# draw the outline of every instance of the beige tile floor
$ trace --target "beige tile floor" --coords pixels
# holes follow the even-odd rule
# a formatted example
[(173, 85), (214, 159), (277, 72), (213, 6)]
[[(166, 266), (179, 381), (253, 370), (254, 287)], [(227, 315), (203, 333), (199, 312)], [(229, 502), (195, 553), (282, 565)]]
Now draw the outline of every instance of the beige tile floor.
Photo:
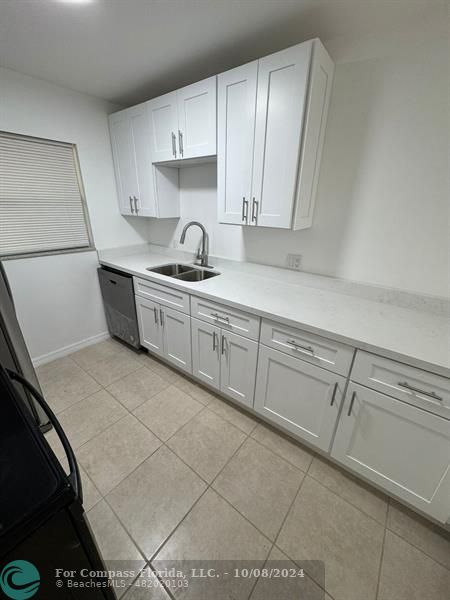
[[(214, 582), (208, 587), (191, 586), (188, 590), (145, 589), (135, 583), (119, 593), (125, 600), (212, 599), (290, 600), (299, 597), (311, 600), (442, 600), (450, 594), (450, 535), (344, 472), (306, 448), (284, 436), (145, 353), (137, 353), (110, 339), (38, 368), (38, 375), (46, 398), (53, 407), (74, 448), (80, 465), (87, 515), (105, 561), (133, 561), (133, 567), (172, 565), (188, 560), (252, 561), (252, 565), (303, 565), (307, 574), (300, 591), (296, 578), (272, 581), (261, 579), (234, 580), (230, 585)], [(62, 448), (53, 431), (46, 436), (64, 465)], [(325, 561), (324, 582), (319, 563), (303, 563), (308, 560)]]

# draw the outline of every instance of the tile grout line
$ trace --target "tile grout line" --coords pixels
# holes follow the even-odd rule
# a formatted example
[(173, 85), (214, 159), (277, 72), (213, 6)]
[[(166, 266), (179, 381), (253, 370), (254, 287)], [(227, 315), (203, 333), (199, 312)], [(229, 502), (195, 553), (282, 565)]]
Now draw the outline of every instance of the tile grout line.
[[(291, 556), (277, 544), (280, 534), (295, 503), (297, 499), (301, 492), (303, 485), (307, 478), (307, 472), (300, 483), (300, 484), (296, 494), (286, 514), (280, 527), (272, 547), (278, 548), (277, 549), (289, 558), (293, 563), (302, 568)], [(307, 573), (308, 577), (333, 600), (334, 598), (326, 589), (326, 571), (325, 574), (325, 579), (323, 587), (311, 574)], [(325, 569), (325, 561), (324, 563), (324, 571)]]
[[(152, 556), (149, 562), (152, 562), (160, 551), (174, 534), (175, 532), (181, 525), (192, 511), (197, 504), (204, 495), (211, 489), (215, 492), (215, 490), (211, 487), (212, 483), (215, 479), (211, 483), (207, 483), (205, 490), (203, 492), (176, 526), (173, 530), (161, 544)], [(242, 442), (228, 460), (216, 476), (217, 477), (227, 465), (229, 461), (233, 458), (238, 451), (249, 436), (247, 434)], [(189, 468), (193, 470), (190, 466)]]
[[(393, 502), (399, 502), (395, 499), (388, 498), (388, 508), (386, 520), (386, 529), (420, 552), (448, 571), (450, 571), (450, 566), (448, 566), (429, 554), (424, 550), (406, 538), (401, 534), (397, 531), (393, 529), (389, 526), (389, 516), (390, 508)], [(450, 545), (450, 536), (448, 540), (447, 537), (450, 532), (442, 529), (443, 534), (439, 531), (435, 534), (444, 538)]]
[[(383, 533), (383, 537), (380, 556), (378, 570), (377, 578), (377, 582), (375, 594), (375, 600), (377, 600), (379, 596), (381, 577), (384, 558), (385, 545), (386, 539), (386, 534), (388, 529), (386, 524)], [(390, 502), (388, 502), (388, 510), (389, 508)], [(387, 522), (387, 516), (386, 519)]]
[(335, 490), (334, 490), (323, 482), (315, 477), (309, 473), (309, 469), (308, 468), (307, 476), (314, 480), (314, 481), (346, 502), (356, 509), (365, 516), (376, 522), (378, 524), (383, 527), (386, 527), (387, 515), (387, 509), (385, 518), (384, 523), (380, 522), (371, 515), (367, 513), (358, 506), (340, 494)]
[[(268, 553), (263, 565), (262, 568), (264, 568), (267, 563), (275, 545), (275, 541), (276, 541), (278, 537), (280, 532), (283, 527), (286, 520), (296, 499), (305, 478), (307, 474), (302, 472), (303, 476), (300, 482), (298, 487), (282, 521), (274, 538), (274, 541), (270, 540), (271, 542), (271, 546)], [(248, 595), (249, 600), (253, 594), (256, 587), (261, 577), (258, 577), (255, 581), (251, 589), (249, 596)]]
[(253, 435), (254, 432), (260, 424), (264, 426), (264, 422), (260, 422), (252, 431), (249, 435), (253, 439), (279, 457), (283, 459), (291, 465), (302, 471), (303, 473), (307, 474), (311, 465), (313, 458), (317, 455), (307, 447), (302, 445), (300, 442), (296, 443), (296, 440), (287, 438), (279, 434), (282, 432), (273, 432), (280, 436), (283, 440), (293, 444), (296, 448), (300, 448), (303, 452), (305, 450), (313, 456), (306, 470), (305, 471), (283, 456), (278, 452), (274, 450), (262, 441), (256, 439)]

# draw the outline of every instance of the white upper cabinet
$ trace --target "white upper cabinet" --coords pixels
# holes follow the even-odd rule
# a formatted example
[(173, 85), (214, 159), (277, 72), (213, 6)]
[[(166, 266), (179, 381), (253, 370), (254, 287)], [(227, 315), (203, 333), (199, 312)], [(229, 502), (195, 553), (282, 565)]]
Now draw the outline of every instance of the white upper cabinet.
[(220, 222), (236, 224), (249, 224), (249, 206), (251, 199), (252, 171), (257, 87), (258, 60), (218, 75), (218, 155), (217, 173), (218, 181), (218, 217)]
[(177, 91), (178, 119), (179, 124), (178, 135), (178, 150), (182, 159), (189, 159), (216, 155), (216, 75), (203, 81), (195, 83)]
[(151, 140), (151, 150), (152, 162), (170, 161), (178, 158), (176, 138), (178, 131), (177, 92), (172, 92), (149, 101), (148, 106), (151, 129), (149, 140)]
[(145, 105), (141, 105), (130, 109), (129, 114), (132, 134), (135, 164), (137, 187), (136, 193), (134, 196), (134, 207), (136, 215), (153, 217), (157, 215), (155, 196), (154, 180), (155, 174), (151, 162), (150, 146), (148, 142), (149, 136), (149, 126), (148, 117)]
[(152, 165), (151, 152), (151, 130), (147, 102), (134, 107), (120, 111), (109, 116), (109, 121), (114, 163), (120, 210), (122, 214), (127, 215), (165, 218), (180, 217), (179, 197), (178, 172), (172, 169)]
[[(334, 65), (319, 40), (312, 40), (284, 50), (218, 76), (218, 212), (220, 222), (291, 229), (311, 227)], [(229, 143), (237, 150), (232, 153)], [(237, 110), (240, 101), (241, 113)]]
[(216, 76), (207, 79), (149, 101), (149, 108), (151, 128), (152, 159), (153, 163), (179, 161), (185, 159), (196, 159), (216, 155)]
[(263, 58), (259, 62), (254, 154), (251, 218), (252, 224), (271, 227), (290, 228), (297, 176), (297, 169), (307, 94), (308, 76), (312, 50), (312, 42), (308, 42)]
[(133, 136), (130, 115), (130, 110), (124, 110), (110, 116), (109, 120), (117, 187), (121, 214), (129, 215), (134, 214), (134, 197), (138, 192), (137, 175), (134, 154), (134, 149)]

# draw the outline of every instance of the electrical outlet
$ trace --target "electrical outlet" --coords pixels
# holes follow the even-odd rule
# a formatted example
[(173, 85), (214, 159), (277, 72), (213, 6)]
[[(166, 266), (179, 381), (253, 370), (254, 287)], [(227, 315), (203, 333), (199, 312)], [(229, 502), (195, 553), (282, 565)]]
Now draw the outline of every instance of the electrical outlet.
[(288, 254), (287, 257), (287, 267), (294, 270), (301, 270), (301, 263), (302, 255), (296, 254)]

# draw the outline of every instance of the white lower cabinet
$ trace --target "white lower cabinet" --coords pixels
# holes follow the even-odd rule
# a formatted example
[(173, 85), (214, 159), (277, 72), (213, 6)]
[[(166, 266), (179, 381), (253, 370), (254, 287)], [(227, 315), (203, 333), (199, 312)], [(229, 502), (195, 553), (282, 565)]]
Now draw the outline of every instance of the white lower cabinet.
[(160, 305), (150, 300), (135, 296), (137, 314), (140, 340), (141, 345), (156, 354), (163, 355), (163, 343), (162, 328), (160, 318)]
[(192, 351), (193, 375), (209, 385), (218, 389), (220, 388), (220, 328), (198, 320), (191, 317)]
[(221, 383), (220, 387), (221, 391), (237, 401), (250, 407), (254, 407), (253, 406), (258, 350), (258, 343), (238, 335), (223, 331), (221, 333)]
[(237, 401), (249, 407), (253, 407), (258, 346), (256, 342), (196, 319), (192, 317), (192, 341), (193, 363), (193, 375)]
[(346, 380), (344, 377), (267, 347), (260, 345), (258, 369), (254, 408), (257, 412), (319, 448), (325, 451), (329, 450), (338, 415)]
[(450, 515), (450, 422), (446, 419), (411, 405), (351, 382), (348, 388), (340, 421), (330, 455), (354, 471), (412, 505), (442, 522), (446, 522)]
[(147, 299), (135, 296), (141, 345), (156, 354), (163, 357), (177, 367), (187, 372), (192, 373), (191, 352), (191, 329), (189, 316), (176, 310), (164, 306)]
[(165, 307), (161, 307), (160, 312), (162, 322), (164, 353), (165, 358), (179, 368), (190, 373), (192, 372), (191, 355), (191, 335), (190, 316), (173, 309)]

